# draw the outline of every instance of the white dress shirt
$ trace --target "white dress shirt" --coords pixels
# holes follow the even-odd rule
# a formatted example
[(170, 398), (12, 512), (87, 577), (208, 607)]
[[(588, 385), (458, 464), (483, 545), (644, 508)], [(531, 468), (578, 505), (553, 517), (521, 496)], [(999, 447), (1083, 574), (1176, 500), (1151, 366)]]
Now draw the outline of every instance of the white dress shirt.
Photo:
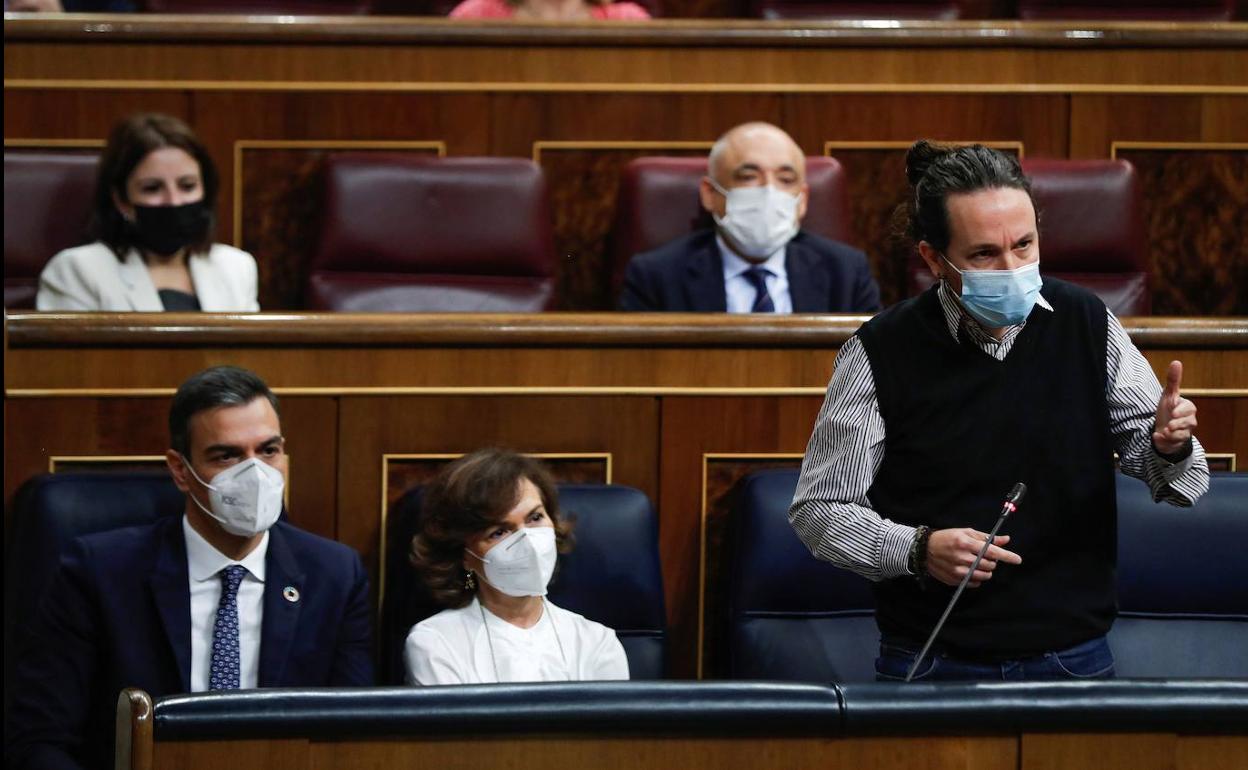
[(505, 682), (624, 680), (629, 678), (628, 665), (622, 645), (611, 629), (547, 602), (541, 619), (531, 629), (520, 628), (485, 610), (475, 598), (463, 608), (445, 610), (413, 627), (406, 640), (404, 657), (407, 683), (421, 685), (466, 684)]
[(192, 693), (209, 690), (213, 632), (222, 591), (221, 569), (240, 563), (247, 571), (239, 587), (237, 597), (240, 643), (240, 687), (246, 689), (257, 688), (263, 612), (265, 565), (269, 535), (266, 531), (258, 546), (241, 561), (235, 561), (221, 553), (193, 529), (184, 514), (182, 525), (187, 549), (191, 631), (191, 660), (190, 681)]
[(765, 282), (777, 314), (789, 314), (793, 312), (785, 261), (786, 247), (782, 247), (761, 263), (753, 263), (742, 258), (728, 247), (721, 236), (716, 234), (716, 243), (722, 258), (724, 283), (727, 303), (727, 313), (751, 313), (757, 294), (755, 287), (743, 274), (755, 266), (763, 267), (766, 271)]

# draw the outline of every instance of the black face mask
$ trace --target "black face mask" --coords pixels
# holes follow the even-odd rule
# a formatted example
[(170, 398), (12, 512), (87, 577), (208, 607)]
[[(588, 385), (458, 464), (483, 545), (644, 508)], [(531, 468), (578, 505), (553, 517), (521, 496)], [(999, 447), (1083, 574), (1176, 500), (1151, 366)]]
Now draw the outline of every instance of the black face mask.
[(204, 239), (211, 221), (211, 214), (202, 200), (178, 206), (148, 206), (134, 205), (135, 219), (132, 226), (137, 244), (144, 249), (162, 256), (171, 255), (191, 244)]

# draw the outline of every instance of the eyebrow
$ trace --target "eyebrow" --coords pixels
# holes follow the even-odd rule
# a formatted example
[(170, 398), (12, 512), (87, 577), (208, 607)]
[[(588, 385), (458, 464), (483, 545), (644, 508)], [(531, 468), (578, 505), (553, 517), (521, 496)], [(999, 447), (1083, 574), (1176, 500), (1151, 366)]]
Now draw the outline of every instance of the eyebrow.
[[(242, 449), (242, 445), (228, 444), (213, 444), (203, 450), (205, 455), (215, 452), (236, 451)], [(277, 443), (284, 441), (284, 437), (280, 434), (271, 437), (258, 444), (258, 448), (265, 448)]]
[[(998, 244), (993, 242), (983, 242), (985, 243), (976, 244), (968, 247), (968, 250), (972, 252), (987, 249), (993, 249), (998, 248)], [(1013, 241), (1013, 244), (1017, 244), (1024, 240), (1033, 239), (1036, 237), (1034, 230), (1021, 236)]]

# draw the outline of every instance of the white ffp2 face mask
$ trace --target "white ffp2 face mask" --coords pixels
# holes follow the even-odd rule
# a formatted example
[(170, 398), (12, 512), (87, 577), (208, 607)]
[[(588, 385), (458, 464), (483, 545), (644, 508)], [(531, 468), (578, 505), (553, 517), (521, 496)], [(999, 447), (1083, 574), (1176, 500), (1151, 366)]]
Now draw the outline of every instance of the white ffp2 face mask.
[(775, 253), (797, 234), (799, 227), (797, 211), (801, 196), (788, 193), (771, 185), (739, 187), (724, 190), (713, 180), (709, 180), (712, 186), (726, 197), (725, 215), (714, 219), (722, 233), (741, 254), (752, 259), (764, 259)]
[(474, 555), (481, 559), (483, 565), (484, 579), (492, 586), (507, 595), (517, 597), (546, 595), (548, 584), (553, 574), (557, 558), (557, 545), (554, 527), (524, 527), (498, 542), (484, 556)]
[(208, 483), (199, 478), (184, 456), (183, 462), (192, 475), (209, 493), (210, 508), (205, 508), (192, 494), (191, 498), (199, 508), (218, 522), (226, 532), (239, 536), (252, 536), (268, 530), (279, 519), (283, 502), (284, 478), (280, 471), (254, 457), (220, 472)]

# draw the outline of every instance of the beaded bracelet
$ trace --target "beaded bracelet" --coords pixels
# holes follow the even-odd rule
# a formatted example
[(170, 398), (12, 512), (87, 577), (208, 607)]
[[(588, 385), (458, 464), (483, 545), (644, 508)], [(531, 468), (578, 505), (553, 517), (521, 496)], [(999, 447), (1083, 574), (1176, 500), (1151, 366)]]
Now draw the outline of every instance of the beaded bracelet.
[(908, 561), (908, 566), (921, 586), (926, 586), (928, 578), (926, 567), (928, 542), (931, 532), (930, 526), (921, 525), (916, 529), (916, 533), (911, 545)]

